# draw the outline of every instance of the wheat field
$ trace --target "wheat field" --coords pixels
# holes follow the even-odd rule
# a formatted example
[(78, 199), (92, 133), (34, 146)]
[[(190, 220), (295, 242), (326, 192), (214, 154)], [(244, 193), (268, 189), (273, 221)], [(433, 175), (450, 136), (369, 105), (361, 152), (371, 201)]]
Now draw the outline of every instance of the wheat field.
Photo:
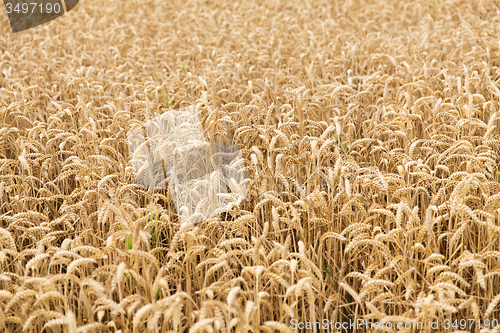
[[(494, 0), (316, 0), (227, 1), (177, 0), (86, 0), (60, 19), (13, 35), (2, 4), (0, 18), (0, 332), (9, 332), (399, 332), (498, 332), (500, 293), (500, 3)], [(169, 190), (145, 190), (135, 184), (126, 135), (154, 117), (192, 104), (198, 107), (206, 140), (236, 143), (241, 148), (248, 180), (248, 197), (225, 213), (195, 224), (180, 224)], [(374, 323), (424, 323), (424, 327), (347, 327), (341, 324), (359, 320)], [(327, 328), (314, 324), (325, 320), (333, 323)]]

